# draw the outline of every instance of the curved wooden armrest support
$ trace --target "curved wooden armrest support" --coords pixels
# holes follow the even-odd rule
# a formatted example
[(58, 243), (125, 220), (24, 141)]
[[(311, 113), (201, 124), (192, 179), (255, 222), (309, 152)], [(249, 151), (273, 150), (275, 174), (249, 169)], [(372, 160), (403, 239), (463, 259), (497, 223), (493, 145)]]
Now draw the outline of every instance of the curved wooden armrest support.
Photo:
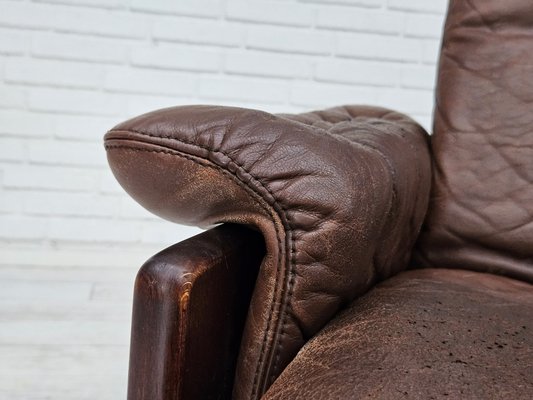
[(139, 271), (135, 284), (128, 389), (128, 400), (220, 399), (231, 398), (236, 362), (243, 328), (258, 269), (265, 252), (261, 234), (244, 227), (235, 225), (222, 225), (165, 249), (148, 260)]

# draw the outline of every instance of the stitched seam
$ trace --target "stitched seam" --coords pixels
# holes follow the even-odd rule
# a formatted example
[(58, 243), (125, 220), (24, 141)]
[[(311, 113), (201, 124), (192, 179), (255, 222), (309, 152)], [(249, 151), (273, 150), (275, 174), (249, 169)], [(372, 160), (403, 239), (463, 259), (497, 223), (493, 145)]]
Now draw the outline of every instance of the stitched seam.
[[(290, 302), (292, 297), (295, 279), (296, 275), (292, 269), (295, 264), (296, 252), (295, 246), (295, 242), (292, 238), (292, 232), (291, 235), (290, 258), (290, 262), (291, 268), (289, 278), (289, 286), (287, 296), (287, 300), (284, 306), (284, 310), (283, 319), (279, 335), (278, 343), (277, 348), (275, 354), (275, 358), (274, 363), (272, 369), (275, 374), (278, 367), (283, 346), (283, 339), (285, 335), (285, 331), (287, 324), (288, 315), (287, 308), (292, 311), (292, 306)], [(269, 378), (270, 380), (274, 376), (271, 371)], [(280, 308), (280, 313), (282, 312)]]
[[(287, 223), (285, 227), (288, 238), (290, 251), (288, 275), (289, 287), (286, 295), (283, 296), (283, 286), (280, 287), (282, 299), (279, 311), (280, 315), (286, 309), (293, 291), (294, 281), (294, 272), (293, 264), (295, 260), (294, 255), (295, 244), (290, 226), (287, 211), (277, 200), (273, 194), (264, 184), (228, 155), (221, 151), (214, 150), (202, 145), (167, 135), (155, 135), (131, 129), (110, 130), (110, 132), (131, 132), (150, 137), (169, 139), (204, 149), (212, 153), (219, 153), (223, 155), (248, 174), (265, 190), (271, 195), (274, 200), (274, 204), (278, 206), (282, 211)], [(259, 388), (259, 383), (260, 367), (265, 361), (266, 345), (268, 337), (268, 333), (271, 327), (275, 306), (275, 299), (279, 280), (282, 252), (281, 239), (278, 229), (274, 223), (279, 248), (278, 255), (278, 264), (276, 268), (276, 273), (274, 293), (274, 297), (269, 312), (266, 329), (263, 338), (260, 354), (254, 376), (251, 398), (253, 398), (258, 394)], [(200, 165), (209, 167), (221, 171), (229, 176), (240, 186), (251, 192), (255, 195), (266, 201), (264, 197), (247, 184), (243, 182), (236, 176), (225, 169), (215, 164), (215, 166), (202, 164), (192, 157), (175, 150), (156, 150), (142, 149), (137, 147), (121, 145), (109, 145), (105, 144), (105, 149), (116, 148), (124, 148), (139, 151), (162, 153), (178, 156), (190, 160)], [(285, 329), (287, 321), (287, 312), (282, 317), (282, 327), (273, 342), (273, 348), (275, 348), (277, 357), (272, 369), (276, 369), (282, 347), (282, 339)], [(260, 203), (260, 206), (273, 217), (271, 210), (269, 210)], [(210, 159), (205, 161), (213, 162)], [(265, 381), (268, 377), (264, 377)]]

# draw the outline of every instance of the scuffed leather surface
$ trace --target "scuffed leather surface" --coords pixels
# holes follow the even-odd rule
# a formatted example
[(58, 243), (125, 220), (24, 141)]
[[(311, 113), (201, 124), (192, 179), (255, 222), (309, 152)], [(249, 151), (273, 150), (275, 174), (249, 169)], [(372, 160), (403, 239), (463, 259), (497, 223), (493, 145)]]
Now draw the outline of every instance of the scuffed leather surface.
[(440, 63), (434, 133), (432, 137), (432, 150), (434, 158), (434, 183), (427, 221), (417, 247), (413, 265), (427, 267), (463, 268), (502, 274), (533, 282), (533, 0), (451, 0), (446, 24)]
[(348, 106), (299, 115), (273, 115), (259, 111), (215, 106), (189, 106), (165, 109), (140, 116), (117, 126), (106, 135), (105, 141), (110, 165), (121, 185), (141, 204), (156, 214), (173, 221), (204, 226), (222, 222), (236, 222), (258, 227), (265, 237), (267, 252), (259, 273), (246, 324), (237, 371), (234, 399), (259, 398), (302, 346), (344, 305), (365, 292), (377, 281), (387, 278), (405, 268), (426, 211), (430, 184), (430, 165), (426, 132), (408, 117), (380, 108)]
[(367, 399), (531, 399), (533, 395), (533, 287), (526, 283), (499, 276), (467, 271), (439, 269), (406, 271), (377, 286), (341, 313), (305, 346), (264, 396), (264, 400), (285, 399), (300, 400)]

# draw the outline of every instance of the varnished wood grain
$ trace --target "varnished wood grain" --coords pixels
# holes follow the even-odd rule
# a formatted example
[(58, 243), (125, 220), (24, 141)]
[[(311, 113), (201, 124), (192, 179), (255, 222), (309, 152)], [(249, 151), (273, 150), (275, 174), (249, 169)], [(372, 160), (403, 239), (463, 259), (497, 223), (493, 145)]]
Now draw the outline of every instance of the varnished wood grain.
[(236, 225), (223, 225), (168, 248), (151, 258), (140, 270), (135, 285), (128, 392), (128, 400), (161, 400), (224, 399), (231, 398), (235, 364), (244, 322), (259, 265), (264, 253), (262, 238), (257, 232)]

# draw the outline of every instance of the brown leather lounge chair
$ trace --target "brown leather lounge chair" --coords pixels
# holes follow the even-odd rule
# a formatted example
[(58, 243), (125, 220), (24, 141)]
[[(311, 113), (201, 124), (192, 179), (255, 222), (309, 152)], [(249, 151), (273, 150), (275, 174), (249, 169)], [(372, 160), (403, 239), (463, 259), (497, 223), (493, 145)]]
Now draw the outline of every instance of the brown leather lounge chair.
[(392, 111), (368, 106), (348, 106), (297, 115), (273, 115), (255, 110), (210, 106), (175, 107), (149, 113), (120, 124), (107, 133), (105, 143), (111, 168), (124, 189), (148, 210), (173, 222), (205, 226), (226, 223), (167, 249), (151, 258), (139, 272), (135, 291), (128, 399), (132, 400), (209, 399), (295, 399), (430, 398), (533, 399), (533, 105), (533, 2), (529, 0), (452, 0), (449, 7), (440, 62), (434, 132), (431, 138), (412, 119)]

